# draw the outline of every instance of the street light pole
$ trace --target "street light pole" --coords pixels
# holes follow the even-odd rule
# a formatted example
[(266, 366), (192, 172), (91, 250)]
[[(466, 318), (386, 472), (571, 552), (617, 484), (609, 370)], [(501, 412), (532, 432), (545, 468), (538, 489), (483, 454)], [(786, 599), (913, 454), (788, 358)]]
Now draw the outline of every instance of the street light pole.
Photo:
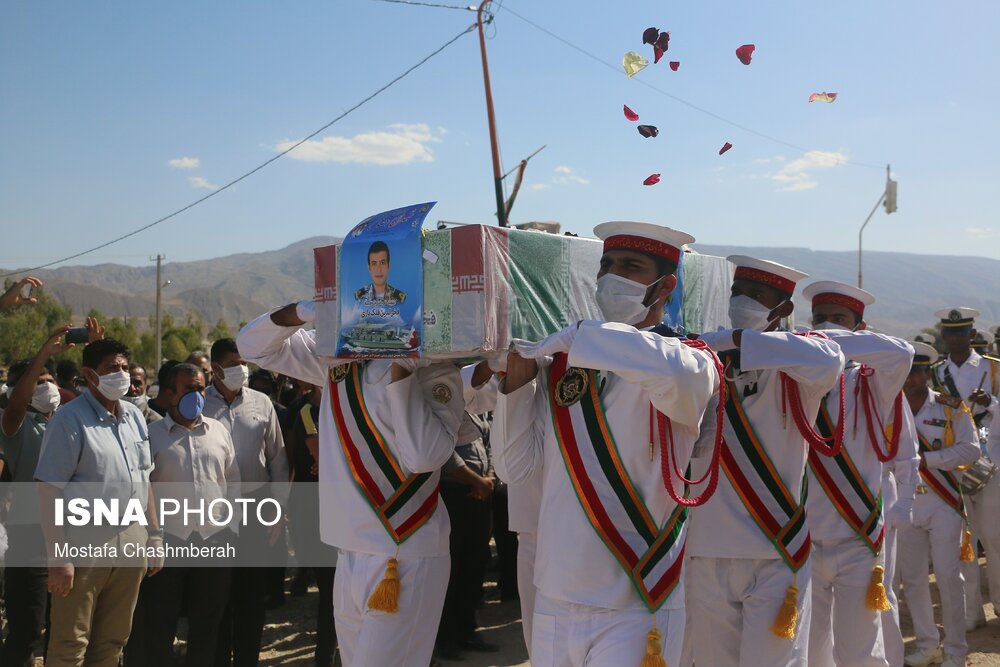
[(486, 6), (492, 0), (484, 0), (477, 11), (477, 21), (481, 52), (485, 92), (492, 157), (492, 162), (498, 222), (501, 227), (507, 227), (506, 207), (504, 202), (498, 144), (492, 95), (488, 68), (483, 19), (483, 13)]
[(896, 211), (896, 181), (893, 181), (890, 176), (890, 165), (886, 166), (886, 184), (884, 189), (877, 202), (861, 227), (858, 236), (858, 287), (863, 288), (862, 261), (862, 236), (865, 228), (871, 219), (878, 207), (885, 201), (887, 215)]

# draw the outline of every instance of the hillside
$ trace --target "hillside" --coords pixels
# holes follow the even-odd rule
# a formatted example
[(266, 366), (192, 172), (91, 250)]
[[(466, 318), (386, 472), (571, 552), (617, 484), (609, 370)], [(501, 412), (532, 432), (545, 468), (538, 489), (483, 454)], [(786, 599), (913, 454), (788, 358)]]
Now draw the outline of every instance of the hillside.
[[(192, 262), (170, 262), (163, 264), (163, 279), (172, 281), (162, 292), (165, 312), (181, 316), (194, 309), (210, 324), (222, 317), (232, 325), (246, 321), (272, 307), (311, 296), (313, 276), (312, 247), (338, 242), (334, 237), (311, 237), (275, 251), (240, 254)], [(1000, 260), (975, 257), (956, 257), (883, 252), (865, 252), (864, 286), (879, 299), (867, 317), (876, 328), (901, 335), (911, 335), (934, 323), (933, 311), (947, 306), (964, 305), (981, 310), (980, 328), (1000, 324)], [(155, 308), (155, 266), (94, 265), (75, 266), (37, 272), (55, 296), (81, 316), (93, 307), (109, 315), (148, 318)], [(784, 263), (808, 272), (815, 279), (831, 279), (854, 283), (856, 279), (856, 252), (815, 251), (803, 248), (754, 248), (696, 244), (696, 251), (711, 255), (748, 254)], [(796, 303), (800, 313), (806, 312), (806, 303)]]

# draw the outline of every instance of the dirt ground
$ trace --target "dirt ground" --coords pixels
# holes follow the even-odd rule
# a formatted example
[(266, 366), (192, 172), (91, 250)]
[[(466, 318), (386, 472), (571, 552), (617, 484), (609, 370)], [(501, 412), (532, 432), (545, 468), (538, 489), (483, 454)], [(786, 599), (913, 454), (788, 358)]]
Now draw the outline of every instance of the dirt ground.
[[(317, 590), (312, 587), (306, 596), (298, 598), (287, 597), (285, 606), (269, 613), (268, 624), (265, 629), (261, 667), (297, 666), (312, 667), (312, 651)], [(458, 666), (465, 667), (530, 667), (522, 637), (519, 608), (516, 602), (502, 603), (494, 599), (495, 582), (489, 581), (487, 591), (487, 601), (479, 614), (483, 638), (502, 647), (501, 652), (491, 654), (467, 653), (461, 662), (439, 661), (442, 667)], [(993, 611), (992, 605), (986, 604), (987, 625), (967, 634), (970, 652), (967, 664), (973, 667), (1000, 667), (1000, 620)], [(902, 628), (908, 651), (912, 645), (912, 627), (904, 600), (901, 606)], [(931, 586), (936, 608), (935, 617), (940, 620), (936, 587)], [(986, 579), (984, 572), (981, 579), (984, 583)], [(988, 598), (984, 588), (984, 600)]]

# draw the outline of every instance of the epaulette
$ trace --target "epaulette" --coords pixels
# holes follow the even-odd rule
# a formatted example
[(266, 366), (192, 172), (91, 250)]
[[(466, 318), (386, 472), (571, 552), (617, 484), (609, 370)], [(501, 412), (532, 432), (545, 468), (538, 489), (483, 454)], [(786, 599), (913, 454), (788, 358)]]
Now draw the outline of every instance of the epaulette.
[(996, 357), (991, 355), (981, 355), (983, 358), (995, 364), (1000, 364), (1000, 357)]

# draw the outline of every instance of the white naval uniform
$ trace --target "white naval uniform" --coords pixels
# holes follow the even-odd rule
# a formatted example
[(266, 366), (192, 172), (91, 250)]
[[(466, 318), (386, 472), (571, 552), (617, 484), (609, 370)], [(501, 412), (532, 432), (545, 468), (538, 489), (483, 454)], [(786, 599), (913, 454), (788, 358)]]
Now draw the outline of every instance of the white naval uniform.
[[(900, 435), (899, 449), (895, 458), (883, 467), (882, 491), (883, 495), (883, 510), (886, 517), (885, 536), (883, 549), (885, 570), (883, 579), (891, 608), (881, 614), (881, 618), (886, 660), (891, 667), (903, 666), (905, 650), (900, 626), (898, 598), (897, 537), (898, 529), (912, 521), (912, 507), (918, 475), (919, 457), (913, 415), (905, 404), (903, 414), (903, 429)], [(901, 500), (905, 503), (902, 507), (909, 507), (908, 515), (897, 518), (902, 510), (893, 511)]]
[[(885, 656), (880, 613), (866, 608), (867, 593), (874, 565), (885, 559), (874, 555), (840, 513), (809, 467), (810, 490), (807, 507), (812, 544), (812, 611), (809, 646), (810, 667), (888, 667)], [(862, 363), (875, 371), (869, 381), (873, 389), (877, 416), (872, 416), (874, 436), (880, 448), (887, 448), (878, 423), (891, 424), (894, 403), (910, 370), (913, 352), (909, 344), (900, 339), (867, 331), (824, 330), (838, 344), (848, 361), (845, 371), (844, 399), (845, 403), (843, 446), (864, 484), (876, 496), (881, 489), (883, 465), (873, 449), (858, 388)], [(840, 387), (838, 382), (824, 400), (834, 426), (839, 412)]]
[[(617, 667), (637, 664), (645, 654), (646, 636), (653, 618), (624, 570), (595, 531), (582, 510), (562, 457), (552, 424), (548, 385), (549, 369), (543, 368), (535, 379), (507, 395), (500, 395), (494, 420), (492, 445), (497, 468), (513, 484), (521, 484), (540, 472), (543, 479), (534, 583), (538, 589), (533, 623), (531, 657), (533, 667)], [(661, 448), (655, 448), (650, 462), (650, 404), (671, 419), (676, 460), (682, 468), (688, 463), (704, 412), (718, 386), (718, 376), (710, 356), (672, 339), (621, 324), (583, 321), (568, 354), (569, 366), (600, 371), (600, 400), (624, 467), (658, 527), (663, 526), (677, 506), (664, 487), (660, 465)], [(680, 655), (684, 621), (684, 581), (679, 581), (654, 618), (662, 636), (663, 658), (675, 666)], [(674, 492), (681, 496), (684, 488), (674, 479)]]
[[(972, 537), (971, 543), (978, 556), (977, 541), (982, 542), (986, 555), (986, 571), (990, 594), (996, 612), (1000, 609), (1000, 525), (996, 518), (1000, 512), (1000, 476), (994, 475), (977, 494), (966, 496), (966, 505)], [(988, 428), (997, 421), (998, 403), (997, 394), (1000, 390), (995, 384), (990, 362), (971, 349), (969, 358), (958, 367), (948, 356), (934, 370), (937, 379), (944, 388), (945, 368), (949, 371), (961, 399), (966, 402), (974, 416), (985, 412), (980, 425)], [(973, 561), (961, 563), (961, 568), (965, 581), (967, 621), (985, 622), (980, 577), (979, 557)], [(981, 385), (985, 392), (992, 397), (989, 407), (969, 403), (968, 397)], [(991, 459), (1000, 466), (1000, 461), (991, 455)]]
[[(920, 479), (917, 487), (913, 510), (913, 525), (899, 527), (897, 565), (900, 571), (904, 593), (913, 622), (917, 649), (937, 648), (941, 638), (934, 620), (929, 584), (928, 550), (930, 554), (940, 595), (945, 636), (943, 649), (946, 654), (964, 659), (968, 650), (965, 635), (965, 598), (962, 575), (959, 567), (962, 539), (965, 527), (964, 519)], [(924, 458), (928, 467), (952, 472), (960, 466), (975, 463), (980, 452), (971, 419), (960, 409), (953, 409), (951, 421), (954, 435), (954, 445), (926, 453)], [(914, 416), (917, 431), (929, 442), (945, 441), (945, 427), (936, 424), (945, 421), (945, 406), (936, 400), (937, 393), (931, 390), (926, 400)]]
[[(445, 506), (440, 502), (430, 519), (398, 547), (354, 482), (340, 442), (331, 407), (329, 368), (348, 362), (315, 356), (315, 332), (277, 325), (265, 313), (241, 330), (236, 339), (242, 358), (268, 369), (323, 387), (319, 421), (320, 445), (319, 477), (321, 539), (341, 551), (334, 587), (335, 622), (344, 667), (426, 667), (430, 662), (450, 571), (449, 546), (450, 525)], [(464, 406), (462, 382), (458, 369), (450, 363), (422, 367), (408, 377), (390, 384), (390, 359), (369, 362), (363, 371), (363, 390), (367, 409), (404, 473), (432, 473), (427, 483), (439, 484), (440, 468), (454, 452)], [(386, 571), (387, 558), (398, 557), (400, 587), (399, 610), (392, 614), (367, 609), (367, 600)], [(446, 403), (437, 402), (431, 392), (448, 399)]]
[[(810, 562), (806, 562), (795, 575), (748, 512), (724, 473), (710, 502), (691, 511), (686, 579), (693, 659), (697, 667), (734, 666), (759, 667), (806, 666), (810, 615)], [(735, 385), (754, 430), (792, 497), (800, 499), (808, 447), (790, 415), (783, 421), (779, 370), (784, 372), (798, 383), (806, 418), (814, 423), (822, 398), (837, 382), (845, 362), (837, 344), (827, 339), (784, 332), (761, 333), (743, 329), (740, 351), (741, 362)], [(770, 630), (792, 582), (798, 587), (798, 624), (794, 640), (778, 638)], [(701, 478), (708, 465), (708, 456), (692, 460), (694, 478)], [(724, 434), (728, 443), (738, 442), (727, 417), (724, 421)]]

